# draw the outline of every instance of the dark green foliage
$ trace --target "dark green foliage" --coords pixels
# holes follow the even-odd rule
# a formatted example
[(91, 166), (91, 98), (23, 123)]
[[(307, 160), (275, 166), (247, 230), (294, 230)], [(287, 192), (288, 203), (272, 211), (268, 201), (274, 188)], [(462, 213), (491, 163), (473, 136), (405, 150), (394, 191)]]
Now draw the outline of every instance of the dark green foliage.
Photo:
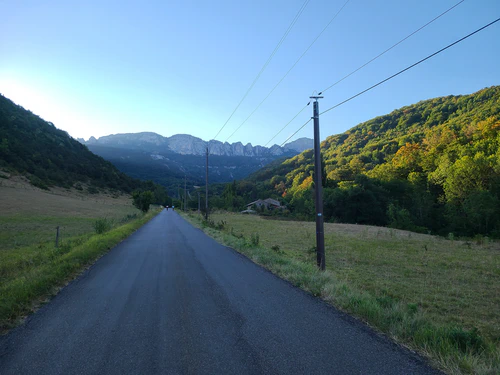
[(450, 329), (447, 333), (450, 340), (452, 342), (456, 345), (458, 349), (464, 353), (471, 352), (479, 353), (486, 349), (486, 343), (484, 339), (480, 336), (477, 328), (473, 328), (472, 330), (468, 331), (461, 328)]
[(271, 250), (272, 250), (277, 253), (281, 253), (281, 250), (279, 245), (273, 245), (272, 247), (271, 245)]
[[(326, 221), (379, 225), (421, 232), (430, 232), (445, 235), (452, 233), (463, 236), (485, 235), (499, 237), (500, 230), (500, 86), (485, 89), (471, 95), (442, 97), (424, 101), (394, 111), (361, 124), (342, 134), (328, 137), (322, 144), (322, 155), (324, 198), (324, 217)], [(222, 198), (213, 202), (216, 207), (230, 208), (230, 203), (239, 210), (238, 197), (243, 198), (243, 205), (259, 198), (279, 198), (297, 218), (314, 220), (313, 150), (308, 150), (286, 161), (272, 163), (253, 175), (248, 180), (220, 187), (218, 191)]]
[(153, 193), (150, 191), (134, 191), (132, 194), (133, 203), (135, 207), (144, 212), (145, 212), (149, 211), (150, 205), (153, 203), (154, 197)]

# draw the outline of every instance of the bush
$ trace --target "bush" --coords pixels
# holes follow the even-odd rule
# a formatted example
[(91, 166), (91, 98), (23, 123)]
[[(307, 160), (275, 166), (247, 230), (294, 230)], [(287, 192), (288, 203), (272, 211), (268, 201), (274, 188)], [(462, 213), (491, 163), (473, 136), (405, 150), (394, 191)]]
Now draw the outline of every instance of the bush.
[(150, 191), (144, 191), (142, 192), (136, 191), (132, 193), (133, 205), (140, 210), (145, 213), (149, 211), (149, 210), (150, 205), (153, 201), (154, 194)]
[(101, 234), (106, 232), (110, 230), (112, 227), (112, 220), (110, 220), (106, 218), (100, 218), (93, 223), (93, 227), (95, 231), (97, 234)]
[(30, 183), (34, 186), (44, 190), (49, 190), (49, 188), (45, 183), (44, 181), (43, 181), (39, 178), (35, 176), (31, 176), (29, 179)]

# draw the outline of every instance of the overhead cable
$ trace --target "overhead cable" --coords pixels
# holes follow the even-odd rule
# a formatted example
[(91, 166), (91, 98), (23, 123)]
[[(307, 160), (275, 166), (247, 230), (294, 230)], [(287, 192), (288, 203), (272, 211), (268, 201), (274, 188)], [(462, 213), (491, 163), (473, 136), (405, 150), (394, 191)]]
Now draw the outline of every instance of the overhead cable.
[[(414, 67), (436, 55), (457, 44), (468, 38), (473, 35), (500, 21), (500, 18), (497, 19), (471, 33), (452, 43), (432, 54), (424, 58), (402, 70), (398, 72), (370, 87), (333, 106), (322, 112), (318, 115), (321, 115), (346, 103), (351, 100), (384, 83), (393, 78)], [(280, 145), (283, 146), (287, 142), (308, 124), (312, 120), (310, 119), (305, 123), (295, 132)]]
[(347, 0), (337, 13), (333, 17), (318, 35), (302, 54), (295, 62), (292, 66), (278, 82), (271, 90), (267, 95), (258, 105), (251, 113), (236, 129), (230, 136), (226, 138), (225, 142), (229, 140), (248, 120), (260, 107), (268, 98), (281, 83), (293, 69), (315, 43), (319, 38), (326, 30), (335, 19), (350, 1), (351, 0)]
[(459, 43), (477, 33), (483, 30), (499, 21), (500, 21), (500, 18), (497, 19), (484, 26), (465, 36), (454, 42), (426, 57), (413, 64), (402, 70), (379, 82), (353, 96), (335, 105), (320, 113), (321, 115), (348, 102), (349, 101), (363, 94), (384, 83), (395, 77), (412, 68), (440, 53), (453, 46)]
[(288, 142), (288, 140), (289, 140), (294, 136), (301, 130), (310, 122), (312, 118), (310, 118), (307, 122), (303, 124), (300, 128), (285, 140), (280, 146), (280, 147), (284, 147), (282, 146)]
[(325, 89), (321, 91), (318, 95), (320, 95), (360, 70), (386, 53), (394, 48), (406, 40), (426, 27), (450, 11), (465, 1), (466, 0), (462, 0), (457, 3), (445, 11), (428, 22), (410, 34), (393, 45), (361, 66), (334, 83)]
[(296, 118), (299, 115), (309, 106), (311, 102), (309, 101), (292, 119), (277, 133), (263, 146), (265, 147), (275, 138)]
[(260, 77), (269, 64), (276, 53), (288, 35), (302, 13), (306, 7), (310, 0), (305, 0), (303, 4), (288, 27), (284, 34), (269, 57), (265, 63), (240, 101), (229, 117), (224, 124), (219, 130), (213, 139), (215, 140), (230, 120), (234, 114), (240, 106)]

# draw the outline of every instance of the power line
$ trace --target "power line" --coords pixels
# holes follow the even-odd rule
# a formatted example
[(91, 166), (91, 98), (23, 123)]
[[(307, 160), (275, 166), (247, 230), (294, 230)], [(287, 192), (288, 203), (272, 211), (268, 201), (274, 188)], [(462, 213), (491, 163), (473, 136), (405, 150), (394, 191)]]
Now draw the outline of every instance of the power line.
[(285, 74), (271, 90), (267, 95), (258, 105), (251, 113), (239, 126), (224, 142), (228, 141), (232, 137), (248, 120), (260, 107), (268, 98), (281, 83), (293, 69), (315, 43), (319, 38), (326, 30), (350, 1), (351, 0), (347, 0), (337, 13), (333, 17), (318, 35), (291, 67)]
[(387, 49), (358, 68), (342, 78), (325, 89), (321, 91), (318, 95), (320, 95), (341, 82), (363, 68), (380, 57), (400, 44), (429, 25), (453, 9), (465, 1), (466, 0), (462, 0), (457, 3), (439, 15), (416, 30)]
[[(400, 71), (370, 87), (349, 98), (322, 112), (319, 114), (321, 115), (329, 111), (342, 105), (355, 98), (380, 85), (414, 67), (425, 61), (449, 48), (458, 43), (483, 30), (497, 22), (500, 21), (500, 18), (497, 19), (482, 27), (467, 35), (443, 48), (432, 54)], [(283, 146), (287, 142), (308, 124), (312, 120), (310, 119), (305, 123), (295, 132), (280, 145)]]
[(368, 88), (349, 98), (322, 112), (319, 114), (321, 115), (333, 109), (338, 107), (355, 98), (365, 93), (395, 77), (410, 69), (431, 58), (436, 55), (457, 44), (468, 38), (473, 35), (483, 30), (497, 22), (500, 21), (500, 18), (497, 19), (471, 33), (452, 43), (432, 54), (411, 65), (404, 69), (383, 80)]
[(280, 146), (281, 147), (283, 147), (284, 144), (294, 136), (308, 124), (311, 121), (311, 117), (307, 122), (303, 124), (300, 128), (284, 141)]
[(311, 102), (309, 101), (292, 119), (277, 133), (263, 146), (265, 147), (275, 138), (288, 126), (291, 122), (307, 108), (307, 106), (309, 106)]
[(213, 139), (216, 139), (217, 137), (227, 124), (247, 96), (262, 74), (267, 67), (278, 50), (288, 35), (302, 13), (306, 7), (310, 0), (305, 0), (303, 4), (280, 40), (271, 54), (250, 86), (247, 90), (243, 97), (238, 104), (224, 124), (220, 129)]

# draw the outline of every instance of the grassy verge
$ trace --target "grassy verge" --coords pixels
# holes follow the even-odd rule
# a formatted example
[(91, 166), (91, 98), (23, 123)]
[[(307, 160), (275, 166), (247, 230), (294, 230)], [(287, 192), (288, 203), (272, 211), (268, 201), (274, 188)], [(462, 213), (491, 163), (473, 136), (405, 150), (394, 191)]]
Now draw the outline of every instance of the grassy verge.
[(255, 262), (310, 293), (363, 320), (376, 329), (429, 358), (434, 365), (450, 374), (500, 374), (500, 262), (498, 245), (484, 240), (475, 243), (464, 241), (449, 241), (439, 238), (383, 228), (329, 224), (325, 225), (325, 239), (327, 251), (327, 272), (318, 272), (315, 266), (314, 240), (314, 223), (273, 221), (264, 220), (259, 217), (221, 213), (210, 216), (212, 221), (208, 226), (197, 215), (186, 216), (190, 221), (221, 242), (243, 253)]
[(29, 246), (7, 250), (0, 251), (0, 332), (4, 332), (18, 323), (22, 317), (31, 312), (38, 305), (49, 297), (57, 293), (58, 289), (118, 243), (127, 237), (157, 214), (160, 210), (151, 210), (148, 214), (139, 216), (124, 224), (117, 226), (102, 234), (86, 234), (64, 239), (56, 249), (54, 242), (33, 244)]

